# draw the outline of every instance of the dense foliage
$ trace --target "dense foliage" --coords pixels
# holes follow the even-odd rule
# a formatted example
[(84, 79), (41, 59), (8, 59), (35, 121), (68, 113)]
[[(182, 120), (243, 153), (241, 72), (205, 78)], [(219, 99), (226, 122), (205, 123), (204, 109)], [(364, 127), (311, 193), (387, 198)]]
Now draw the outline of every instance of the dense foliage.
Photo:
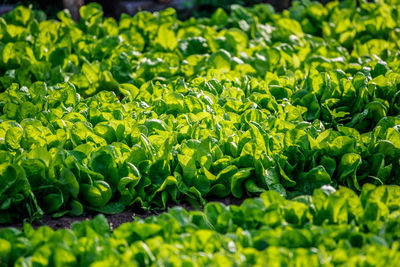
[[(22, 229), (6, 228), (0, 230), (0, 266), (250, 266), (393, 266), (400, 261), (400, 26), (400, 1), (389, 0), (372, 3), (351, 1), (333, 2), (326, 5), (305, 0), (278, 14), (268, 5), (257, 5), (249, 9), (234, 4), (229, 15), (219, 8), (211, 17), (179, 21), (171, 8), (158, 13), (139, 12), (135, 17), (123, 16), (118, 22), (111, 18), (103, 18), (100, 5), (92, 4), (82, 7), (80, 23), (74, 22), (66, 11), (58, 13), (58, 20), (46, 20), (44, 13), (20, 7), (0, 18), (0, 224), (39, 218), (46, 213), (54, 216), (81, 215), (87, 212), (118, 213), (128, 208), (165, 209), (168, 204), (187, 202), (202, 209), (189, 211), (176, 207), (163, 214), (129, 222), (114, 229), (101, 214), (92, 220), (73, 224), (71, 229), (53, 230), (46, 226), (35, 229), (26, 222)], [(243, 198), (252, 196), (239, 206), (207, 202), (211, 198)]]
[(44, 212), (59, 216), (66, 214), (80, 215), (86, 210), (114, 213), (135, 205), (144, 208), (165, 208), (167, 203), (184, 201), (205, 203), (204, 198), (232, 196), (238, 198), (271, 190), (288, 197), (311, 193), (322, 185), (343, 185), (358, 191), (363, 184), (399, 184), (400, 169), (399, 62), (400, 29), (398, 24), (400, 8), (395, 1), (362, 2), (358, 8), (355, 1), (332, 2), (324, 6), (314, 2), (296, 2), (289, 11), (276, 14), (269, 4), (247, 8), (233, 5), (229, 17), (221, 8), (210, 18), (177, 20), (174, 10), (169, 9), (153, 14), (142, 11), (133, 17), (122, 16), (119, 22), (111, 18), (103, 18), (100, 5), (91, 4), (81, 9), (81, 22), (75, 23), (65, 11), (58, 13), (58, 20), (45, 20), (42, 14), (20, 6), (0, 19), (0, 223), (10, 222), (21, 216), (40, 217)]
[(385, 266), (395, 266), (400, 260), (399, 242), (400, 238), (400, 186), (383, 186), (377, 187), (368, 185), (363, 188), (360, 197), (346, 187), (336, 191), (330, 186), (315, 190), (312, 196), (298, 197), (291, 201), (286, 200), (273, 190), (261, 194), (260, 198), (248, 199), (240, 206), (232, 206), (228, 207), (218, 203), (210, 203), (205, 206), (204, 212), (194, 211), (188, 212), (181, 208), (175, 208), (159, 216), (124, 224), (111, 232), (106, 220), (102, 215), (93, 220), (75, 224), (69, 229), (54, 231), (46, 226), (35, 230), (28, 224), (24, 225), (23, 232), (12, 228), (0, 230), (0, 265), (31, 266), (199, 266)]

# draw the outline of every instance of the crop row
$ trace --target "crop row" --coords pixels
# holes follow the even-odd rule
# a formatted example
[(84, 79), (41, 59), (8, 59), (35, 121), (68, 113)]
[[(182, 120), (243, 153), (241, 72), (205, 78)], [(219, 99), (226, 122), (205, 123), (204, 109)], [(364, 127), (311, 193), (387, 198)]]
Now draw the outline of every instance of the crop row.
[(400, 261), (400, 208), (399, 204), (400, 190), (399, 186), (384, 186), (376, 187), (368, 183), (363, 188), (360, 196), (345, 187), (338, 190), (328, 186), (315, 190), (312, 196), (300, 196), (292, 200), (287, 200), (274, 191), (269, 191), (261, 194), (260, 198), (248, 199), (239, 206), (228, 206), (218, 203), (208, 203), (202, 211), (187, 211), (181, 208), (174, 208), (161, 215), (137, 220), (122, 225), (112, 231), (102, 214), (90, 221), (74, 223), (70, 229), (53, 230), (46, 226), (34, 230), (31, 225), (25, 224), (22, 231), (11, 228), (0, 229), (0, 266), (102, 266), (128, 265), (133, 266), (267, 266), (393, 266)]
[(220, 9), (210, 18), (192, 19), (182, 22), (176, 19), (175, 11), (169, 9), (155, 14), (140, 12), (134, 17), (122, 16), (118, 22), (111, 18), (103, 19), (101, 8), (93, 3), (81, 8), (81, 22), (75, 23), (66, 12), (60, 12), (57, 20), (46, 20), (41, 12), (19, 7), (0, 20), (0, 223), (7, 223), (25, 216), (36, 218), (47, 212), (59, 217), (65, 214), (80, 215), (87, 210), (116, 214), (129, 206), (165, 208), (168, 202), (196, 201), (205, 204), (205, 198), (214, 197), (257, 195), (267, 190), (273, 190), (291, 198), (312, 192), (323, 185), (343, 185), (358, 191), (364, 183), (398, 184), (400, 175), (399, 58), (398, 10), (383, 1), (372, 3), (362, 2), (358, 8), (353, 1), (332, 2), (325, 6), (311, 2), (296, 3), (289, 11), (277, 14), (267, 5), (259, 5), (252, 8), (233, 6), (230, 16)]
[[(238, 83), (225, 81), (223, 85), (214, 80), (193, 87), (189, 84), (153, 85), (151, 96), (146, 89), (137, 90), (133, 100), (126, 99), (120, 102), (113, 92), (101, 92), (92, 97), (79, 100), (69, 106), (61, 103), (62, 98), (51, 97), (54, 92), (76, 97), (74, 86), (66, 84), (56, 90), (47, 90), (42, 83), (43, 101), (37, 102), (47, 107), (48, 111), (35, 112), (35, 118), (25, 118), (19, 122), (7, 120), (0, 124), (0, 136), (3, 137), (1, 174), (4, 185), (2, 192), (3, 210), (11, 210), (24, 213), (25, 203), (39, 203), (31, 207), (51, 213), (61, 210), (71, 211), (76, 215), (82, 214), (84, 204), (103, 212), (120, 211), (126, 206), (136, 204), (148, 208), (150, 203), (163, 208), (169, 199), (175, 202), (188, 198), (202, 201), (204, 196), (225, 197), (231, 194), (239, 199), (245, 194), (261, 193), (266, 189), (277, 190), (281, 195), (307, 193), (325, 184), (341, 184), (356, 189), (365, 182), (398, 183), (396, 179), (399, 175), (400, 134), (396, 128), (400, 121), (399, 117), (389, 116), (380, 118), (371, 130), (363, 133), (347, 126), (339, 126), (335, 129), (325, 127), (321, 121), (308, 122), (303, 120), (306, 108), (291, 105), (289, 101), (278, 102), (268, 90), (254, 80), (246, 86), (248, 97)], [(26, 103), (34, 105), (34, 101), (25, 101), (28, 95), (35, 99), (34, 94), (23, 93), (18, 99), (22, 108)], [(208, 91), (210, 84), (223, 86), (221, 93)], [(4, 94), (17, 95), (18, 91), (7, 90)], [(237, 102), (236, 111), (230, 106)], [(174, 114), (174, 108), (182, 110)]]

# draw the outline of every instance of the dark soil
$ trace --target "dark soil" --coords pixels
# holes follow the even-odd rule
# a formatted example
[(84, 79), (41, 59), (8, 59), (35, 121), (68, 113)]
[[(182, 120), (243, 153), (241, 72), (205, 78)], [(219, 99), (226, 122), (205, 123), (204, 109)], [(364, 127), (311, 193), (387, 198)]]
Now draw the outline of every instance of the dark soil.
[[(187, 203), (182, 203), (180, 204), (172, 204), (167, 207), (167, 210), (152, 210), (148, 211), (138, 210), (127, 210), (121, 213), (110, 215), (104, 214), (108, 221), (110, 225), (111, 230), (115, 229), (122, 224), (128, 222), (132, 222), (135, 218), (139, 218), (144, 219), (151, 216), (161, 214), (165, 212), (170, 208), (177, 207), (182, 207), (188, 211), (198, 209), (202, 209), (202, 207), (195, 207)], [(65, 216), (58, 218), (54, 218), (49, 215), (45, 215), (39, 220), (32, 223), (32, 225), (35, 229), (41, 226), (48, 226), (55, 230), (65, 228), (70, 228), (74, 222), (80, 222), (92, 219), (98, 214), (94, 213), (92, 214), (88, 214), (84, 216)], [(215, 198), (211, 198), (207, 199), (207, 202), (218, 202), (222, 203), (226, 205), (239, 205), (247, 198), (238, 199), (231, 197), (227, 197), (222, 199)], [(23, 222), (13, 223), (15, 224), (5, 225), (0, 225), (0, 229), (7, 227), (12, 227), (22, 229)]]

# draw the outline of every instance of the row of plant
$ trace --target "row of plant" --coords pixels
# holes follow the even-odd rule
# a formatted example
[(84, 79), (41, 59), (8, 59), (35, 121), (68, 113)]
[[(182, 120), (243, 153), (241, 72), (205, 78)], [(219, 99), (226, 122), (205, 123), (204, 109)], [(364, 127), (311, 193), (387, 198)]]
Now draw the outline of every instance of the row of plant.
[[(151, 205), (164, 208), (168, 200), (176, 201), (192, 199), (202, 202), (205, 196), (225, 197), (231, 194), (237, 198), (262, 192), (267, 189), (275, 190), (284, 195), (293, 196), (300, 193), (309, 193), (325, 184), (340, 184), (359, 190), (359, 185), (368, 182), (398, 184), (400, 137), (397, 127), (400, 121), (397, 116), (374, 117), (364, 118), (357, 123), (373, 123), (374, 128), (366, 132), (344, 126), (329, 129), (320, 121), (308, 122), (303, 120), (307, 109), (300, 106), (294, 106), (285, 100), (279, 104), (263, 84), (251, 79), (246, 85), (249, 96), (246, 97), (241, 83), (225, 81), (223, 85), (214, 80), (193, 87), (185, 83), (170, 84), (169, 86), (153, 85), (151, 95), (148, 87), (133, 92), (137, 94), (132, 102), (128, 98), (120, 102), (113, 92), (102, 92), (72, 104), (69, 109), (61, 102), (63, 98), (50, 96), (54, 92), (76, 97), (75, 87), (67, 84), (42, 97), (50, 112), (34, 112), (36, 118), (24, 118), (19, 122), (7, 120), (0, 124), (0, 134), (4, 139), (1, 163), (3, 220), (11, 220), (11, 216), (26, 212), (26, 208), (61, 215), (69, 211), (76, 216), (83, 212), (83, 205), (104, 212), (121, 212), (126, 206), (137, 204), (148, 209)], [(10, 102), (21, 99), (21, 105), (34, 103), (25, 100), (27, 95), (8, 89), (5, 94), (14, 95)], [(368, 102), (363, 113), (368, 113), (376, 102)], [(46, 91), (45, 85), (30, 87)], [(64, 104), (72, 99), (66, 98)], [(52, 98), (55, 104), (52, 108)]]
[(239, 206), (228, 206), (218, 203), (208, 203), (202, 211), (187, 211), (181, 208), (170, 209), (168, 213), (126, 223), (112, 231), (102, 214), (90, 221), (74, 223), (70, 229), (53, 230), (45, 225), (35, 230), (29, 224), (25, 224), (22, 231), (12, 228), (0, 229), (0, 266), (115, 266), (119, 265), (140, 266), (286, 266), (393, 266), (400, 261), (399, 243), (400, 237), (400, 186), (384, 186), (376, 187), (367, 183), (359, 196), (351, 190), (343, 187), (337, 191), (329, 185), (314, 191), (313, 195), (299, 196), (292, 200), (287, 200), (274, 191), (269, 191), (261, 194), (260, 198), (248, 199)]
[(334, 2), (324, 6), (318, 3), (305, 1), (296, 4), (288, 11), (276, 14), (269, 5), (259, 5), (252, 8), (233, 6), (229, 16), (220, 9), (211, 18), (192, 19), (182, 22), (176, 19), (175, 11), (169, 9), (155, 14), (140, 12), (134, 17), (122, 16), (119, 22), (111, 18), (103, 19), (101, 8), (93, 3), (81, 9), (82, 20), (76, 24), (65, 11), (58, 14), (59, 20), (46, 20), (39, 14), (21, 6), (0, 19), (0, 85), (0, 223), (7, 223), (25, 216), (36, 219), (45, 213), (61, 216), (65, 214), (80, 215), (87, 210), (108, 213), (119, 213), (129, 206), (145, 208), (165, 208), (168, 202), (180, 203), (184, 201), (205, 203), (205, 198), (214, 197), (257, 195), (266, 190), (273, 190), (291, 198), (303, 194), (310, 194), (322, 185), (344, 185), (358, 191), (363, 183), (399, 184), (400, 165), (398, 42), (398, 9), (393, 9), (394, 3), (363, 3), (357, 8), (354, 1)]

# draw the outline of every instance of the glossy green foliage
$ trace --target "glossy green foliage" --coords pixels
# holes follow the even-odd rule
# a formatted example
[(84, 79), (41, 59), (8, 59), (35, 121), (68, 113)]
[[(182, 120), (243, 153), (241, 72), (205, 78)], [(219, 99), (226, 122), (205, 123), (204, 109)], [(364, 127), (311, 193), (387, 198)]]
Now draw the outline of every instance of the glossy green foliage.
[(336, 191), (328, 186), (315, 190), (313, 196), (300, 196), (293, 200), (286, 200), (273, 190), (261, 194), (260, 198), (248, 199), (239, 206), (228, 206), (218, 203), (207, 203), (203, 212), (197, 211), (188, 212), (181, 208), (174, 208), (161, 215), (126, 223), (113, 230), (109, 226), (104, 216), (100, 215), (92, 220), (73, 224), (71, 229), (53, 230), (46, 226), (34, 230), (29, 224), (25, 224), (22, 231), (10, 228), (0, 230), (0, 265), (27, 266), (115, 266), (119, 265), (140, 266), (312, 266), (394, 266), (400, 261), (400, 206), (398, 200), (400, 196), (400, 188), (396, 186), (384, 186), (376, 187), (368, 183), (363, 189), (360, 196), (345, 187)]
[(0, 19), (0, 223), (6, 223), (22, 216), (36, 218), (45, 213), (60, 216), (65, 214), (80, 215), (86, 210), (115, 214), (129, 206), (164, 209), (168, 204), (185, 202), (204, 204), (207, 198), (232, 196), (236, 198), (257, 195), (269, 189), (290, 197), (311, 193), (322, 185), (345, 186), (358, 191), (364, 183), (383, 184), (399, 184), (400, 168), (399, 26), (398, 22), (400, 6), (396, 1), (361, 2), (357, 8), (354, 1), (332, 2), (324, 6), (316, 2), (302, 1), (282, 13), (277, 13), (268, 5), (258, 5), (248, 9), (234, 4), (229, 15), (219, 8), (211, 18), (177, 20), (175, 10), (169, 9), (156, 13), (141, 12), (133, 17), (123, 15), (119, 21), (103, 17), (101, 7), (94, 3), (81, 8), (81, 22), (75, 23), (66, 12), (60, 12), (57, 20), (46, 20), (26, 7), (19, 7)]

